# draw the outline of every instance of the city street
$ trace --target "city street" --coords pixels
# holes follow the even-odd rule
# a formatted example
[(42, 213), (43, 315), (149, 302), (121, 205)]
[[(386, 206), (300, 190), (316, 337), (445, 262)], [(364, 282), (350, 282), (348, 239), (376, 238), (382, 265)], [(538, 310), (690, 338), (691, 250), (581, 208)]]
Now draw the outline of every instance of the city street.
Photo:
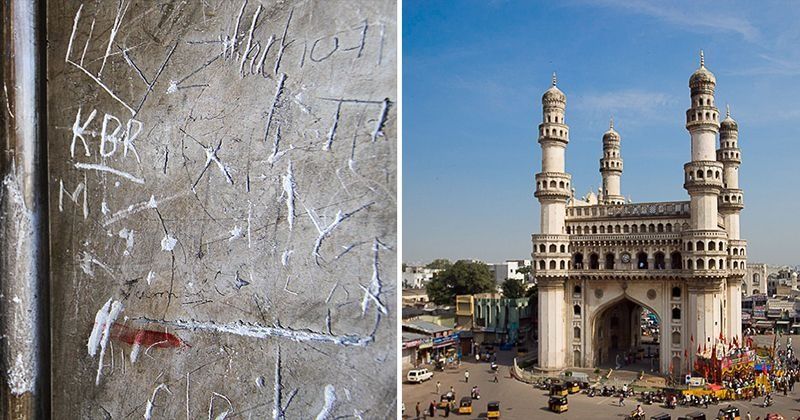
[[(406, 409), (404, 419), (415, 419), (415, 404), (419, 401), (421, 410), (424, 414), (431, 401), (439, 402), (440, 394), (446, 393), (452, 385), (455, 391), (457, 403), (462, 396), (469, 396), (472, 386), (478, 385), (481, 398), (473, 402), (473, 414), (467, 418), (486, 418), (486, 404), (491, 401), (500, 401), (502, 419), (578, 418), (622, 418), (635, 409), (638, 402), (634, 399), (626, 399), (624, 407), (619, 407), (615, 397), (596, 397), (590, 398), (584, 394), (569, 395), (569, 410), (561, 414), (551, 413), (547, 408), (547, 392), (511, 378), (509, 374), (513, 359), (513, 352), (499, 352), (498, 357), (498, 383), (493, 383), (494, 375), (487, 362), (464, 361), (459, 369), (448, 369), (444, 372), (436, 371), (432, 379), (421, 384), (409, 384), (404, 382), (402, 389), (402, 399)], [(740, 409), (742, 420), (746, 420), (746, 413), (749, 411), (753, 420), (759, 417), (763, 420), (767, 413), (779, 412), (787, 419), (800, 418), (800, 387), (796, 387), (793, 393), (786, 397), (781, 394), (774, 394), (774, 405), (766, 409), (756, 405), (764, 399), (731, 403)], [(710, 405), (708, 409), (689, 408), (681, 407), (673, 410), (669, 410), (656, 405), (642, 405), (648, 418), (659, 413), (669, 413), (674, 420), (679, 416), (698, 411), (704, 412), (709, 420), (715, 418), (720, 407), (727, 407), (728, 402), (723, 402), (718, 405)], [(464, 372), (468, 370), (470, 374), (469, 383), (465, 382)], [(440, 393), (436, 393), (436, 381), (441, 382)], [(437, 410), (436, 417), (444, 417), (444, 411)], [(403, 370), (404, 380), (407, 370)]]

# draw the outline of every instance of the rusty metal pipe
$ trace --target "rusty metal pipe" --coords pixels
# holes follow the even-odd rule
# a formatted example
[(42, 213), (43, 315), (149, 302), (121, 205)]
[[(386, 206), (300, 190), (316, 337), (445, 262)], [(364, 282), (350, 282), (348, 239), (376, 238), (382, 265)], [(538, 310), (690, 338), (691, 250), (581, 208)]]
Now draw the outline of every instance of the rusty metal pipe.
[(44, 30), (44, 2), (31, 0), (0, 0), (0, 20), (3, 26), (0, 48), (0, 78), (3, 84), (0, 118), (0, 143), (3, 147), (0, 163), (0, 267), (0, 345), (0, 375), (2, 386), (2, 398), (0, 402), (0, 416), (4, 419), (36, 419), (49, 418), (50, 394), (49, 333), (49, 263), (46, 137), (45, 73)]

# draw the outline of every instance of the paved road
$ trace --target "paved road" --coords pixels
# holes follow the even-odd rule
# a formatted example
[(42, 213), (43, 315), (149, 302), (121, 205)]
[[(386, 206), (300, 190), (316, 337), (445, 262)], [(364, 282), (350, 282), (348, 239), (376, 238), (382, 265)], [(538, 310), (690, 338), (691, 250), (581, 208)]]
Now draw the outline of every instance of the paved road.
[[(629, 399), (624, 407), (617, 407), (617, 398), (607, 397), (598, 397), (590, 398), (582, 394), (569, 395), (569, 411), (559, 415), (547, 410), (547, 392), (509, 378), (509, 370), (513, 355), (509, 352), (501, 352), (498, 358), (500, 366), (498, 377), (500, 383), (493, 383), (494, 374), (487, 363), (466, 362), (458, 369), (436, 372), (431, 380), (422, 384), (410, 384), (404, 383), (402, 399), (406, 406), (405, 419), (415, 418), (415, 404), (419, 401), (423, 412), (432, 400), (439, 401), (440, 396), (436, 394), (436, 382), (441, 381), (441, 393), (445, 393), (453, 385), (458, 402), (462, 396), (468, 396), (472, 385), (478, 385), (482, 397), (473, 404), (474, 413), (470, 418), (485, 418), (487, 401), (501, 401), (501, 419), (591, 418), (596, 419), (621, 419), (635, 409), (637, 402)], [(743, 420), (749, 410), (753, 420), (759, 417), (763, 420), (768, 412), (779, 412), (787, 419), (800, 418), (800, 387), (795, 387), (794, 392), (787, 397), (776, 395), (774, 405), (768, 409), (760, 408), (753, 403), (737, 402), (732, 404), (740, 408)], [(643, 405), (648, 417), (663, 412), (670, 414), (674, 418), (696, 411), (703, 411), (709, 419), (715, 418), (719, 408), (727, 406), (727, 402), (704, 410), (693, 408), (680, 408), (669, 410), (653, 405)], [(469, 383), (465, 383), (464, 373), (468, 369), (470, 373)], [(437, 417), (443, 417), (443, 412), (437, 412)]]

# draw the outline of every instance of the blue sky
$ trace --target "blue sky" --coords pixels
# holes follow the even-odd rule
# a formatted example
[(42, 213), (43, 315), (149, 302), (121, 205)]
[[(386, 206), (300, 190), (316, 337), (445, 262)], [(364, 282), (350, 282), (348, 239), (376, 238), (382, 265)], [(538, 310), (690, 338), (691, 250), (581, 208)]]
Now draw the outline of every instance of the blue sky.
[(403, 262), (425, 262), (435, 258), (476, 258), (488, 261), (530, 257), (530, 234), (539, 230), (538, 204), (533, 195), (533, 175), (540, 170), (540, 151), (535, 132), (541, 120), (541, 94), (549, 87), (552, 71), (558, 72), (559, 87), (567, 96), (566, 123), (571, 127), (566, 166), (579, 196), (598, 187), (602, 135), (612, 114), (621, 137), (625, 171), (622, 177), (622, 193), (636, 201), (689, 200), (682, 186), (682, 165), (690, 159), (690, 141), (683, 122), (689, 103), (688, 77), (698, 66), (700, 48), (705, 51), (706, 65), (717, 77), (716, 103), (723, 113), (727, 103), (739, 124), (743, 163), (739, 172), (746, 205), (741, 217), (742, 236), (749, 241), (749, 261), (797, 265), (800, 229), (800, 63), (800, 3), (782, 2), (714, 2), (566, 1), (405, 1), (403, 5)]

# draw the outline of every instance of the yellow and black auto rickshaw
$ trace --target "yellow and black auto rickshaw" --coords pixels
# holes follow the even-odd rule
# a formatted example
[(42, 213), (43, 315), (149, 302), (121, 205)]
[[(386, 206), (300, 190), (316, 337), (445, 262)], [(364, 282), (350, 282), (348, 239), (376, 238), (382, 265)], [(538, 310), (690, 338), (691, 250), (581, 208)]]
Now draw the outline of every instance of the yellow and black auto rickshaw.
[(564, 412), (568, 410), (568, 400), (566, 396), (551, 396), (548, 402), (548, 406), (549, 410), (556, 413), (560, 413)]
[(550, 396), (556, 396), (560, 397), (564, 396), (564, 397), (568, 395), (568, 391), (566, 386), (563, 383), (559, 382), (554, 382), (550, 387)]
[(489, 402), (487, 405), (487, 418), (500, 418), (500, 403), (496, 401), (494, 402)]
[(462, 397), (460, 401), (460, 403), (458, 411), (459, 414), (471, 414), (472, 412), (472, 402), (473, 402), (472, 398), (468, 397)]
[(440, 401), (437, 408), (444, 409), (448, 406), (449, 406), (451, 410), (455, 409), (455, 398), (451, 393), (447, 393), (441, 395)]
[(739, 408), (729, 405), (728, 406), (719, 410), (717, 417), (718, 420), (741, 420)]
[(579, 382), (569, 381), (565, 383), (565, 385), (569, 394), (574, 394), (579, 392), (580, 390)]

